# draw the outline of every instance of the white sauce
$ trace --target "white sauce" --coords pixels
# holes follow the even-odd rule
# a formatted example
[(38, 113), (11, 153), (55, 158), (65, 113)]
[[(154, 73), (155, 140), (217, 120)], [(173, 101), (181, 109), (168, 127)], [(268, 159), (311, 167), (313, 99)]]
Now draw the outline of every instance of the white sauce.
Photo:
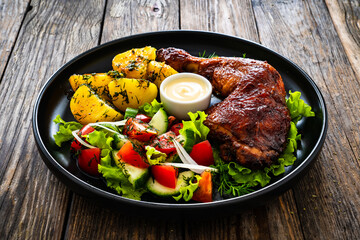
[(208, 91), (206, 84), (202, 81), (198, 79), (194, 78), (184, 77), (185, 78), (180, 78), (172, 81), (167, 84), (166, 85), (164, 89), (165, 95), (169, 98), (173, 99), (174, 100), (186, 102), (192, 101), (204, 97)]

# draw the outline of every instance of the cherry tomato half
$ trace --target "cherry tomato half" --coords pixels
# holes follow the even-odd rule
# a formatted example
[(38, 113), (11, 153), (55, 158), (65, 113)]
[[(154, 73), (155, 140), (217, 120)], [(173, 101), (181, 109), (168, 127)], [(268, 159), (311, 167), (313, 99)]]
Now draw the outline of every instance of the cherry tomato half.
[(174, 132), (176, 135), (177, 136), (179, 135), (179, 131), (183, 128), (183, 123), (176, 123), (178, 124), (174, 124), (170, 129), (170, 131)]
[(149, 146), (152, 146), (157, 150), (168, 155), (168, 156), (176, 152), (176, 149), (172, 141), (176, 136), (174, 132), (170, 131), (161, 135), (154, 139), (153, 143)]
[(136, 167), (142, 168), (146, 168), (149, 167), (149, 164), (145, 162), (145, 156), (144, 150), (141, 145), (138, 145), (129, 141), (128, 140), (121, 148), (117, 154), (118, 157), (123, 161), (132, 165)]
[(193, 158), (194, 161), (200, 165), (207, 166), (213, 165), (214, 164), (214, 160), (212, 148), (208, 140), (207, 140), (205, 141), (204, 141), (194, 145), (192, 150), (190, 154), (191, 158)]
[(101, 149), (99, 148), (91, 148), (87, 149), (82, 149), (78, 157), (78, 165), (80, 168), (80, 169), (89, 174), (93, 176), (98, 176), (100, 175), (98, 171), (98, 165), (100, 162), (100, 157)]
[(145, 123), (138, 119), (132, 118), (128, 118), (124, 127), (123, 134), (127, 135), (130, 138), (135, 139), (139, 141), (145, 142), (149, 141), (157, 136), (158, 133), (157, 130), (150, 126), (149, 124)]
[(153, 165), (151, 168), (151, 171), (156, 181), (157, 181), (162, 185), (174, 189), (176, 186), (178, 173), (177, 169), (172, 166)]

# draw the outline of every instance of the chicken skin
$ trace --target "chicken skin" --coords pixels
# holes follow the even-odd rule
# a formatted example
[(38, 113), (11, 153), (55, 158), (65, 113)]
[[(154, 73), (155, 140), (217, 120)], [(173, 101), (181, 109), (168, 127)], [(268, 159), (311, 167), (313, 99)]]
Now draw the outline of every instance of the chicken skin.
[(290, 127), (290, 117), (285, 98), (286, 94), (283, 81), (279, 73), (270, 65), (266, 62), (245, 58), (228, 57), (202, 58), (192, 56), (184, 50), (173, 48), (167, 48), (157, 50), (157, 60), (164, 62), (180, 72), (194, 72), (207, 78), (211, 83), (215, 92), (225, 99), (206, 110), (208, 116), (204, 124), (210, 128), (209, 139), (219, 145), (221, 158), (226, 161), (235, 161), (246, 167), (253, 169), (260, 169), (269, 166), (276, 161), (286, 145), (288, 132)]

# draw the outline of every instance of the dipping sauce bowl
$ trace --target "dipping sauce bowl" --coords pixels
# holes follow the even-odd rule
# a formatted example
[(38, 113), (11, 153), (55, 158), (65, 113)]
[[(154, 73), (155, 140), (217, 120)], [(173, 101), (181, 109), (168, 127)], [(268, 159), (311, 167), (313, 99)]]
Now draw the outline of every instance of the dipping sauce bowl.
[(178, 119), (183, 120), (189, 120), (188, 112), (202, 111), (208, 108), (210, 103), (212, 91), (212, 85), (207, 79), (200, 75), (192, 73), (178, 73), (168, 77), (161, 83), (160, 88), (160, 98), (162, 102), (167, 113), (174, 116)]

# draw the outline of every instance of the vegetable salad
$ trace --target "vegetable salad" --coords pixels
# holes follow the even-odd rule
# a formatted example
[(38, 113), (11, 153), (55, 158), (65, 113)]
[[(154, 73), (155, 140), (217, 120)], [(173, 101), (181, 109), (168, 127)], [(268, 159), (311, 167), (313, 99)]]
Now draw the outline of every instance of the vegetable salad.
[(210, 130), (203, 123), (207, 115), (203, 112), (189, 113), (190, 120), (181, 122), (165, 112), (162, 104), (154, 100), (150, 103), (146, 103), (137, 108), (126, 108), (124, 120), (112, 122), (103, 122), (91, 123), (83, 125), (75, 121), (67, 122), (57, 116), (54, 122), (59, 125), (59, 131), (54, 135), (55, 143), (60, 147), (68, 146), (64, 142), (71, 142), (70, 150), (81, 171), (92, 177), (104, 179), (108, 187), (123, 197), (140, 200), (144, 194), (149, 194), (159, 197), (185, 202), (191, 201), (204, 202), (213, 202), (213, 196), (220, 194), (224, 199), (244, 195), (270, 183), (272, 177), (282, 175), (285, 171), (285, 167), (294, 164), (296, 157), (296, 151), (301, 139), (295, 124), (304, 117), (310, 117), (315, 115), (310, 106), (300, 99), (300, 92), (290, 92), (287, 104), (292, 120), (286, 149), (281, 155), (276, 163), (267, 168), (259, 170), (252, 170), (234, 162), (223, 162), (219, 156), (219, 150), (206, 138)]

